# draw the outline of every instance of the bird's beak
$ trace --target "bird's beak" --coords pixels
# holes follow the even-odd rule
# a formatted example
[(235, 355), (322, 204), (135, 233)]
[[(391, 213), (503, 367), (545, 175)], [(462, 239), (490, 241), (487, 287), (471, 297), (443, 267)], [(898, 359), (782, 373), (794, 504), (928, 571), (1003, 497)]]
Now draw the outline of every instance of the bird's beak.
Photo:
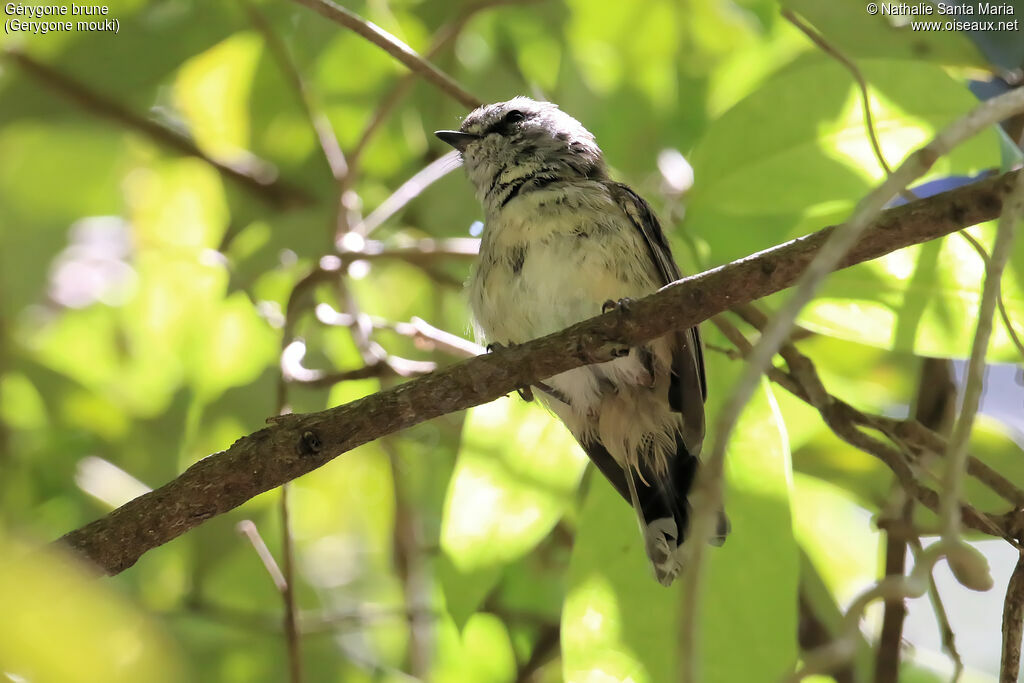
[(479, 135), (450, 130), (435, 131), (435, 134), (439, 139), (448, 144), (460, 152), (464, 152), (467, 146), (474, 141), (480, 139)]

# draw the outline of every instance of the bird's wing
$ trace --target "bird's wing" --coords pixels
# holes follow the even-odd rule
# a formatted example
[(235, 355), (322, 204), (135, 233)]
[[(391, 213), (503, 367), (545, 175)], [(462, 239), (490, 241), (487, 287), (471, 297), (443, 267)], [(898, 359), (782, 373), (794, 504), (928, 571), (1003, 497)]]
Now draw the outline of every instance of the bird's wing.
[[(706, 398), (707, 388), (702, 347), (698, 327), (694, 327), (675, 335), (669, 402), (672, 409), (682, 414), (687, 434), (688, 447), (693, 455), (698, 455), (705, 431), (703, 403)], [(682, 277), (678, 267), (673, 259), (670, 246), (653, 211), (646, 201), (625, 184), (609, 183), (612, 195), (644, 240), (652, 262), (661, 278), (661, 284), (666, 285)]]

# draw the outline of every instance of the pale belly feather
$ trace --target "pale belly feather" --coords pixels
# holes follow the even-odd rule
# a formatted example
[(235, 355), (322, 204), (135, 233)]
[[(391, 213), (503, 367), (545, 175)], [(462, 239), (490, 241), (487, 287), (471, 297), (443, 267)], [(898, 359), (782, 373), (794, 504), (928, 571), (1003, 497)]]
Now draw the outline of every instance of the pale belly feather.
[[(603, 206), (566, 207), (566, 202), (552, 206), (533, 196), (518, 211), (504, 210), (501, 222), (488, 222), (481, 249), (481, 260), (470, 282), (471, 305), (478, 331), (489, 343), (522, 343), (563, 329), (577, 322), (600, 314), (605, 301), (641, 297), (656, 291), (657, 283), (645, 244), (625, 215), (610, 200)], [(655, 380), (635, 352), (628, 356), (595, 366), (571, 370), (545, 381), (568, 398), (576, 417), (588, 422), (601, 405), (604, 382), (619, 387), (650, 387)], [(653, 345), (656, 368), (668, 368), (671, 356), (665, 344)]]

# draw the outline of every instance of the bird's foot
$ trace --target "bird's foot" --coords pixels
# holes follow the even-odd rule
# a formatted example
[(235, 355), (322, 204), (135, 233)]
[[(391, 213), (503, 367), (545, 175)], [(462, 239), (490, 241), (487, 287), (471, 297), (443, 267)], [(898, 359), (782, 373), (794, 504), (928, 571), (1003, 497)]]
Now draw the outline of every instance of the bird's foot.
[[(531, 388), (529, 385), (516, 388), (518, 394), (525, 402), (533, 402), (534, 396)], [(515, 343), (511, 342), (507, 345), (497, 342), (490, 342), (485, 348), (486, 352), (490, 353), (503, 350), (516, 345)]]
[(606, 313), (613, 310), (617, 310), (623, 312), (629, 312), (633, 303), (632, 298), (621, 298), (617, 300), (612, 300), (610, 299), (604, 302), (602, 306), (602, 313)]
[(676, 552), (677, 544), (677, 529), (675, 521), (670, 518), (662, 518), (653, 521), (646, 526), (644, 534), (645, 538), (645, 549), (655, 574), (656, 579), (664, 586), (669, 586), (676, 578), (681, 568), (681, 564)]
[[(610, 300), (605, 301), (602, 307), (602, 313), (607, 313), (610, 311), (618, 311), (620, 314), (628, 312), (632, 306), (633, 300), (629, 298), (621, 298), (616, 301)], [(623, 345), (613, 345), (608, 351), (613, 358), (620, 358), (629, 355), (631, 347)]]

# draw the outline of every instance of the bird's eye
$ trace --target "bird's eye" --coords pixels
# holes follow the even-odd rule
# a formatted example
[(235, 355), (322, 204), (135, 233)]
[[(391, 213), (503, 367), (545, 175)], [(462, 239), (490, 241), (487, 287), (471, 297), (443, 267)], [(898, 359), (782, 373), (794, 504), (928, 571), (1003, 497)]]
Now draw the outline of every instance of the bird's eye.
[(516, 123), (525, 119), (525, 115), (521, 111), (517, 110), (512, 110), (506, 114), (503, 120), (505, 124), (511, 124)]

